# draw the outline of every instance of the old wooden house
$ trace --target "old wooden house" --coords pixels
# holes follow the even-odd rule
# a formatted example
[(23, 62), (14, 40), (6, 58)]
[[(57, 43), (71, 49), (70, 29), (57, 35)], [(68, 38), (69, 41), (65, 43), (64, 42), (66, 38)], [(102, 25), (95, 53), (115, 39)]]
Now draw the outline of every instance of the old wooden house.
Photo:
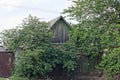
[(61, 16), (58, 17), (54, 19), (49, 22), (49, 28), (48, 26), (49, 29), (52, 33), (52, 37), (51, 42), (54, 43), (63, 43), (69, 40), (69, 33), (68, 35), (70, 28), (71, 30), (70, 24)]
[[(68, 35), (70, 28), (71, 30), (71, 28), (68, 22), (61, 16), (58, 17), (50, 21), (49, 24), (48, 29), (50, 29), (48, 30), (52, 32), (52, 36), (51, 41), (53, 43), (63, 43), (69, 40), (69, 33)], [(0, 45), (0, 77), (7, 77), (11, 76), (14, 64), (13, 63), (15, 57), (14, 53), (8, 51), (6, 47), (2, 45), (1, 47)], [(16, 54), (17, 56), (17, 53)]]

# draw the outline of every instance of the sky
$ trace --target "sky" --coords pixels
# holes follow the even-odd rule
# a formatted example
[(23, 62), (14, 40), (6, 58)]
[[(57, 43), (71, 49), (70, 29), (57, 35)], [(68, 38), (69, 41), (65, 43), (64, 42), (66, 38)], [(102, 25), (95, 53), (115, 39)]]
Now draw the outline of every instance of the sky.
[(67, 0), (0, 0), (0, 32), (4, 30), (5, 29), (9, 29), (14, 28), (22, 23), (22, 20), (30, 15), (35, 16), (36, 16), (41, 19), (47, 21), (49, 21), (61, 15), (61, 13), (63, 10), (64, 9), (69, 8), (67, 7), (71, 5), (71, 2)]

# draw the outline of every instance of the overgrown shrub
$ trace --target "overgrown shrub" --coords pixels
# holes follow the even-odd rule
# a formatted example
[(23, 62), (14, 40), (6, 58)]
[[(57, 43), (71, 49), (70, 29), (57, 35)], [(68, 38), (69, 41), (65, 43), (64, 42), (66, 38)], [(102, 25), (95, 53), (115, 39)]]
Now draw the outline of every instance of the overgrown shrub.
[(115, 75), (120, 73), (120, 48), (115, 48), (114, 50), (110, 52), (111, 53), (105, 56), (103, 56), (103, 58), (101, 62), (98, 67), (100, 69), (107, 71), (108, 75), (114, 77), (112, 76), (116, 76)]
[[(19, 76), (26, 77), (45, 77), (57, 67), (62, 67), (60, 68), (66, 72), (66, 73), (70, 73), (70, 72), (75, 70), (77, 63), (77, 56), (76, 51), (74, 47), (74, 45), (66, 44), (63, 45), (55, 46), (48, 45), (50, 46), (41, 47), (37, 47), (39, 48), (32, 50), (34, 51), (28, 50), (24, 51), (16, 62), (15, 65), (15, 67), (14, 74)], [(62, 65), (60, 66), (57, 65)]]

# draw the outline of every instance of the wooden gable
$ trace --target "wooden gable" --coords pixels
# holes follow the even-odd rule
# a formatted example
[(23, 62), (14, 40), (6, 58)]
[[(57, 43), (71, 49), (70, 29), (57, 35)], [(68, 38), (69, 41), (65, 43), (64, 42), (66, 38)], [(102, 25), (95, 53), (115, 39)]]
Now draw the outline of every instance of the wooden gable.
[(49, 24), (50, 24), (49, 29), (52, 33), (52, 37), (51, 42), (56, 43), (63, 43), (69, 40), (69, 33), (68, 35), (70, 28), (70, 26), (68, 22), (61, 16), (59, 17), (58, 17), (50, 21)]

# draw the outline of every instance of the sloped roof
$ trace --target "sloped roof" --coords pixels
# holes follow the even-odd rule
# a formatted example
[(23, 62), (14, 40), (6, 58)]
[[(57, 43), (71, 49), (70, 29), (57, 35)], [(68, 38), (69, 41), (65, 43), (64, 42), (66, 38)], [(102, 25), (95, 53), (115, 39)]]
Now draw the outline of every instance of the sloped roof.
[(50, 21), (49, 20), (49, 24), (48, 29), (54, 28), (53, 27), (58, 21), (62, 19), (69, 28), (70, 28), (70, 24), (61, 16), (58, 17)]

